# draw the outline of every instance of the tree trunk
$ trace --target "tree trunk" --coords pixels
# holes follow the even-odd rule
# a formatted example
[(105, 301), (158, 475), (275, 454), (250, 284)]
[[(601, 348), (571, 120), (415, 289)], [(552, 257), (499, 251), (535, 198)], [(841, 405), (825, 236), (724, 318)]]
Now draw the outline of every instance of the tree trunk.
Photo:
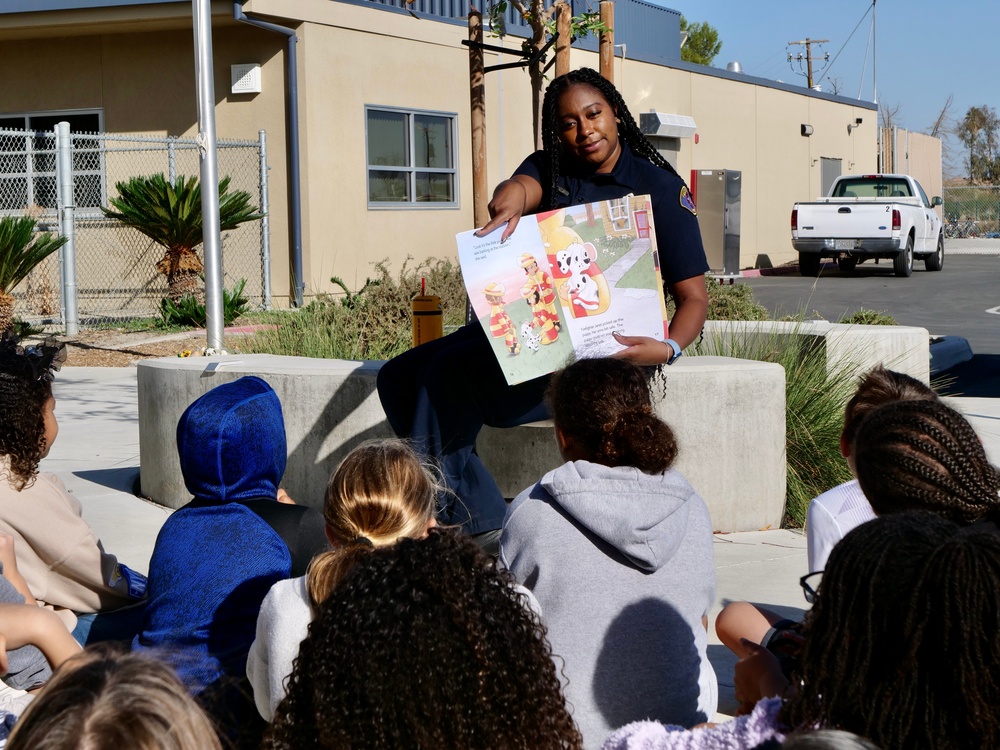
[(13, 329), (15, 299), (12, 295), (6, 292), (0, 291), (0, 334)]
[(200, 282), (200, 275), (204, 269), (202, 262), (195, 252), (186, 248), (173, 248), (168, 250), (155, 268), (167, 277), (168, 289), (168, 297), (177, 304), (184, 295), (189, 294), (195, 297), (199, 303), (204, 303), (204, 290)]

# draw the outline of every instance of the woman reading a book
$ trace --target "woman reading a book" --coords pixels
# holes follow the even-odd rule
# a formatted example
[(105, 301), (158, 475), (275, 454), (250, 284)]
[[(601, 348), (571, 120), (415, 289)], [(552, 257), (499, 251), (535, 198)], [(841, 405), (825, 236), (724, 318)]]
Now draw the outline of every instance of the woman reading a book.
[[(540, 211), (639, 194), (651, 195), (660, 266), (666, 288), (677, 305), (666, 342), (647, 337), (613, 334), (623, 349), (616, 355), (639, 365), (672, 364), (701, 331), (708, 308), (704, 274), (708, 269), (692, 199), (682, 179), (642, 134), (617, 89), (592, 69), (579, 69), (551, 81), (543, 102), (543, 149), (529, 156), (509, 179), (499, 184), (489, 205), (491, 221), (478, 232), (483, 236), (505, 225), (499, 238), (506, 241), (522, 216)], [(447, 524), (462, 524), (468, 533), (482, 536), (480, 542), (495, 542), (506, 508), (504, 498), (475, 452), (475, 439), (484, 424), (506, 428), (548, 417), (543, 400), (548, 376), (509, 387), (478, 321), (446, 337), (419, 346), (384, 364), (377, 379), (379, 396), (391, 427), (401, 437), (410, 437), (416, 449), (438, 460), (453, 496), (444, 498), (439, 520)]]

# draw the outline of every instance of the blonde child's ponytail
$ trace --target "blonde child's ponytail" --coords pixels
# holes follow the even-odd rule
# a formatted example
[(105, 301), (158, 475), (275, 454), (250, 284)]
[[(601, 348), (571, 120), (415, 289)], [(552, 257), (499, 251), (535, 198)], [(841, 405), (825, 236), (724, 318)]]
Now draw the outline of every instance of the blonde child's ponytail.
[(314, 608), (322, 603), (353, 568), (356, 561), (372, 549), (390, 545), (404, 537), (423, 537), (433, 523), (439, 484), (430, 469), (423, 464), (409, 445), (401, 440), (382, 440), (361, 444), (346, 457), (331, 477), (324, 505), (324, 519), (334, 548), (315, 557), (309, 567), (307, 578), (309, 595)]

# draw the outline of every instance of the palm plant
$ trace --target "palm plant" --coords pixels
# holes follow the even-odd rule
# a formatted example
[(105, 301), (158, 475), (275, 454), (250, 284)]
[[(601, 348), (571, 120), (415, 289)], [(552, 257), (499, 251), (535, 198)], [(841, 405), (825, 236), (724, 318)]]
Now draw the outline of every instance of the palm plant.
[[(116, 184), (119, 195), (109, 201), (112, 208), (101, 207), (105, 215), (137, 230), (166, 249), (155, 268), (167, 278), (169, 298), (176, 304), (188, 293), (203, 302), (204, 296), (199, 279), (204, 267), (195, 249), (203, 242), (203, 230), (200, 181), (195, 177), (178, 176), (172, 183), (161, 173), (148, 176), (137, 177)], [(220, 230), (225, 231), (263, 216), (251, 203), (251, 195), (245, 191), (228, 192), (230, 180), (228, 176), (219, 182)]]
[(19, 217), (6, 216), (0, 219), (0, 333), (10, 330), (14, 324), (14, 308), (15, 302), (12, 291), (25, 277), (47, 257), (68, 241), (65, 236), (49, 234), (35, 234), (35, 219), (29, 216)]

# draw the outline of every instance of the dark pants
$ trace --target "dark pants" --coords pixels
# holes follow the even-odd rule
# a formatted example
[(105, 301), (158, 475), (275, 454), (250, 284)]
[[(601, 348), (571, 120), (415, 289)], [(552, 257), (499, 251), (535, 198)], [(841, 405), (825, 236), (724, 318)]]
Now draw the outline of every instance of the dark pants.
[(468, 533), (475, 534), (500, 528), (507, 505), (495, 482), (475, 452), (475, 442), (483, 424), (495, 427), (511, 427), (549, 417), (542, 398), (549, 379), (544, 377), (513, 386), (508, 386), (482, 327), (474, 322), (445, 337), (412, 349), (385, 363), (377, 378), (378, 394), (390, 425), (398, 436), (411, 439), (416, 450), (439, 461), (447, 485), (456, 495), (443, 497), (439, 520), (446, 524), (461, 524)]

